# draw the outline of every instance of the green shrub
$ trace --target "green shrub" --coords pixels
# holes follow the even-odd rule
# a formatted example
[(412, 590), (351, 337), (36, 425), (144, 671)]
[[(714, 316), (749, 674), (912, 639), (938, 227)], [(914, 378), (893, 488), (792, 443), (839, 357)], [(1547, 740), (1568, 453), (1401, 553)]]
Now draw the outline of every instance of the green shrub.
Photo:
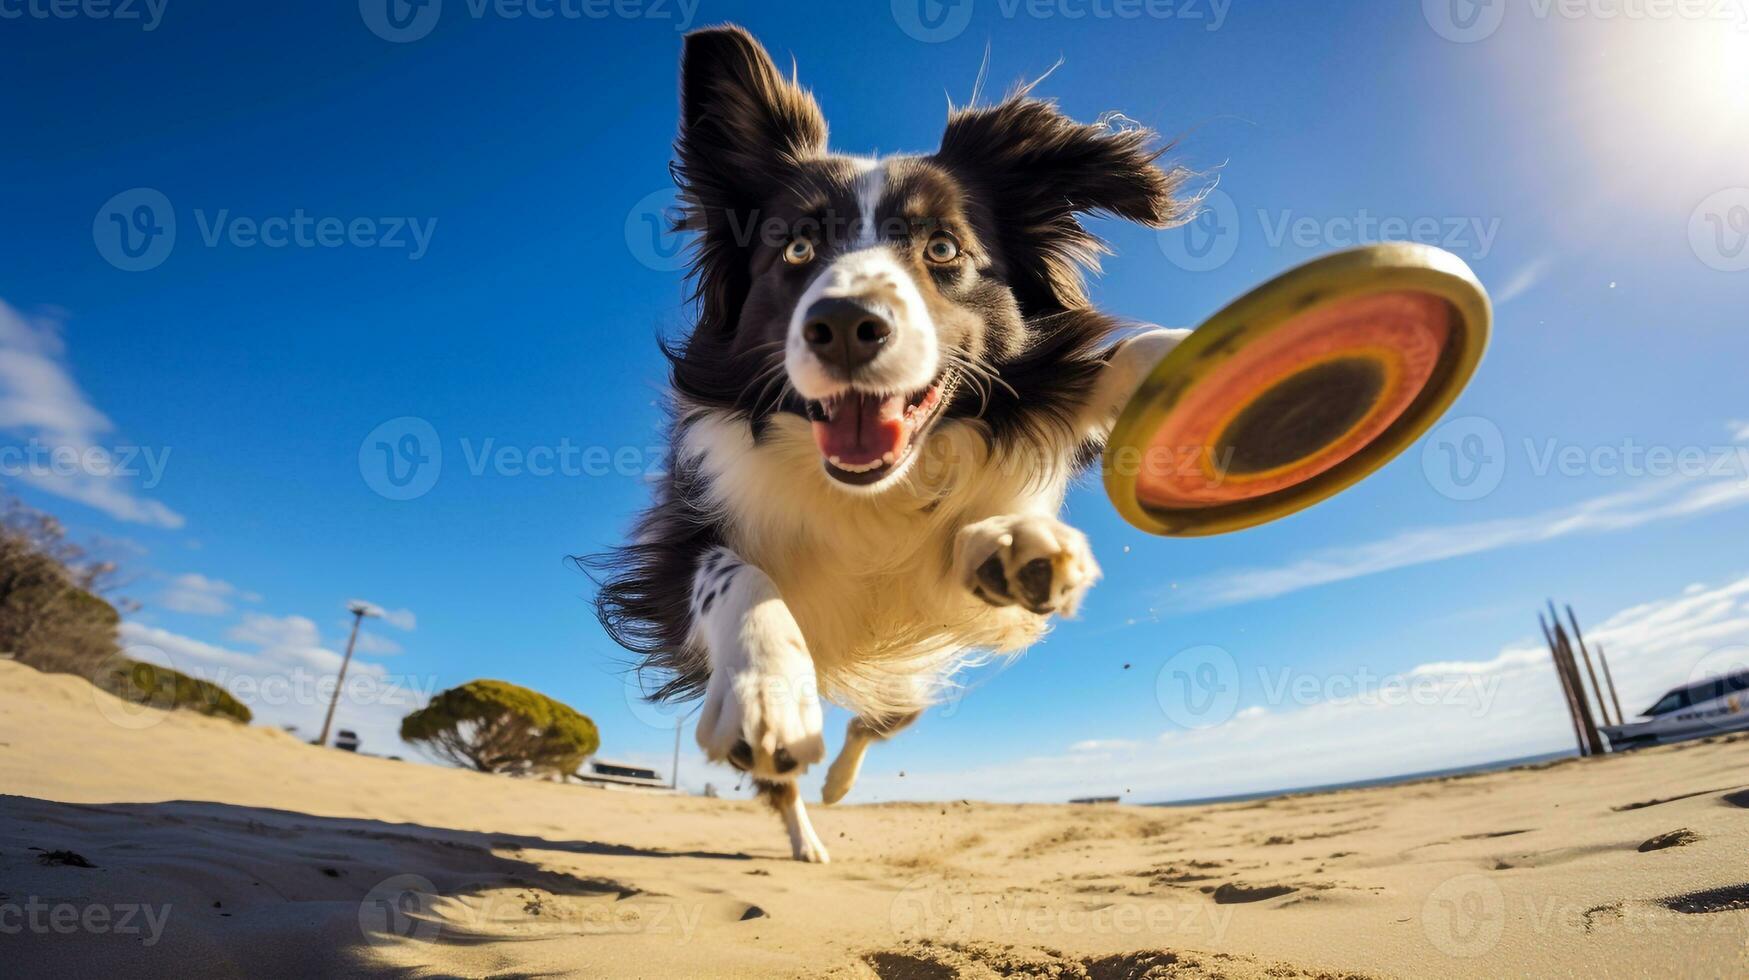
[(402, 740), (424, 745), (457, 764), (484, 772), (551, 772), (563, 775), (573, 773), (599, 746), (599, 735), (594, 722), (570, 707), (537, 692), (503, 681), (480, 679), (439, 693), (423, 708), (408, 715), (401, 725)]
[(101, 689), (130, 703), (168, 710), (191, 710), (205, 715), (228, 718), (247, 725), (252, 719), (252, 712), (222, 687), (155, 664), (115, 657), (98, 670), (92, 680)]

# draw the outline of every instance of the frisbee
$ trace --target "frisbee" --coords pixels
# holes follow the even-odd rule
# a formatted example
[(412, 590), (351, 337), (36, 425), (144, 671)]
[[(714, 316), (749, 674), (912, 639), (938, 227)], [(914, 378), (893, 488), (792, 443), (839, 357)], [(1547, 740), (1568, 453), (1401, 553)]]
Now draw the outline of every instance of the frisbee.
[(1387, 243), (1336, 253), (1299, 266), (1254, 289), (1207, 320), (1156, 365), (1121, 412), (1105, 451), (1103, 465), (1107, 493), (1125, 520), (1145, 531), (1166, 536), (1203, 536), (1244, 529), (1298, 512), (1355, 484), (1401, 453), (1437, 421), (1472, 377), (1481, 359), (1492, 325), (1487, 294), (1464, 260), (1442, 249), (1411, 243)]

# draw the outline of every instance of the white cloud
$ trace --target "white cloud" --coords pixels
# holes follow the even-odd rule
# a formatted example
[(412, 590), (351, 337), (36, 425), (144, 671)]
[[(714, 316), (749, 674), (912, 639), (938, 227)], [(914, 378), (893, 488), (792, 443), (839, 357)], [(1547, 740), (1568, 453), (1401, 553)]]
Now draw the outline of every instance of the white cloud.
[[(59, 321), (45, 317), (27, 318), (0, 300), (0, 428), (28, 445), (27, 465), (17, 466), (17, 478), (44, 491), (85, 504), (121, 521), (174, 528), (184, 525), (184, 518), (161, 503), (139, 497), (131, 485), (136, 476), (167, 460), (167, 451), (134, 454), (130, 461), (98, 440), (115, 429), (113, 422), (93, 404), (73, 378), (66, 362)], [(44, 459), (38, 451), (56, 454)]]
[(1749, 420), (1730, 420), (1727, 424), (1734, 440), (1738, 442), (1749, 442)]
[(361, 628), (356, 643), (356, 652), (361, 654), (392, 655), (403, 653), (403, 648), (399, 643), (371, 632), (367, 629)]
[(232, 584), (196, 573), (185, 573), (173, 577), (159, 596), (158, 603), (169, 610), (191, 614), (215, 616), (227, 614), (231, 609), (230, 599), (235, 598), (244, 598)]
[[(1022, 759), (967, 771), (908, 771), (903, 780), (877, 772), (866, 774), (858, 788), (859, 799), (959, 799), (1059, 801), (1078, 796), (1124, 793), (1135, 802), (1206, 797), (1320, 785), (1469, 765), (1575, 748), (1574, 734), (1547, 650), (1531, 642), (1520, 641), (1481, 661), (1420, 664), (1392, 681), (1416, 695), (1391, 698), (1382, 682), (1370, 697), (1335, 697), (1246, 706), (1225, 723), (1202, 730), (1170, 728), (1144, 749), (1125, 751), (1135, 742), (1119, 737), (1074, 742), (1063, 755)], [(1720, 586), (1704, 586), (1616, 612), (1584, 633), (1591, 652), (1605, 651), (1624, 712), (1631, 719), (1669, 688), (1724, 670), (1749, 666), (1749, 576)], [(1326, 691), (1344, 678), (1319, 677)]]
[[(314, 622), (304, 617), (247, 613), (225, 636), (233, 646), (221, 646), (134, 621), (126, 621), (119, 628), (127, 656), (167, 666), (219, 684), (251, 708), (257, 724), (276, 726), (294, 725), (301, 737), (312, 738), (321, 730), (342, 656), (326, 646)], [(419, 755), (399, 740), (399, 723), (405, 715), (423, 704), (436, 689), (436, 678), (391, 674), (380, 664), (355, 655), (338, 705), (334, 725), (359, 733), (366, 751), (382, 754)]]
[(1553, 264), (1552, 256), (1544, 255), (1524, 264), (1493, 296), (1493, 302), (1496, 307), (1502, 306), (1533, 290), (1546, 276)]
[(1163, 598), (1181, 608), (1204, 609), (1271, 598), (1321, 585), (1343, 581), (1401, 568), (1576, 535), (1625, 530), (1648, 524), (1749, 504), (1749, 482), (1733, 478), (1707, 481), (1668, 480), (1528, 516), (1405, 531), (1373, 542), (1320, 550), (1282, 566), (1237, 569), (1183, 582)]

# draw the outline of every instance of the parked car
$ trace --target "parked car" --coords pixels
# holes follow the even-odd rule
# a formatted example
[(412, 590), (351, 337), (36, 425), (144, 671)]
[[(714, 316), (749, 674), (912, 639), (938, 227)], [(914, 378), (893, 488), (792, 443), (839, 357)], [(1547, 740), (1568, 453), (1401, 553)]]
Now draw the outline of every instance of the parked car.
[(1638, 717), (1646, 720), (1619, 725), (1599, 726), (1615, 750), (1699, 737), (1725, 732), (1749, 729), (1749, 670), (1714, 677), (1670, 690)]
[(337, 732), (334, 743), (335, 747), (344, 751), (357, 752), (360, 746), (360, 740), (355, 731), (342, 729)]

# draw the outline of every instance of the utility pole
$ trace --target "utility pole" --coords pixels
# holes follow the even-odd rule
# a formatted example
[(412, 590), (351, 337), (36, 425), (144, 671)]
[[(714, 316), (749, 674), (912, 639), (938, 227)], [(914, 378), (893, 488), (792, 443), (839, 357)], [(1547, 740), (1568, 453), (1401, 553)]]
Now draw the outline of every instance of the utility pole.
[(372, 605), (354, 600), (347, 608), (355, 617), (335, 687), (319, 737), (315, 744), (326, 748), (335, 711), (363, 618), (380, 615)]
[(681, 740), (684, 718), (680, 716), (676, 716), (675, 737), (673, 756), (673, 762), (671, 770), (671, 789), (678, 790), (678, 770)]

